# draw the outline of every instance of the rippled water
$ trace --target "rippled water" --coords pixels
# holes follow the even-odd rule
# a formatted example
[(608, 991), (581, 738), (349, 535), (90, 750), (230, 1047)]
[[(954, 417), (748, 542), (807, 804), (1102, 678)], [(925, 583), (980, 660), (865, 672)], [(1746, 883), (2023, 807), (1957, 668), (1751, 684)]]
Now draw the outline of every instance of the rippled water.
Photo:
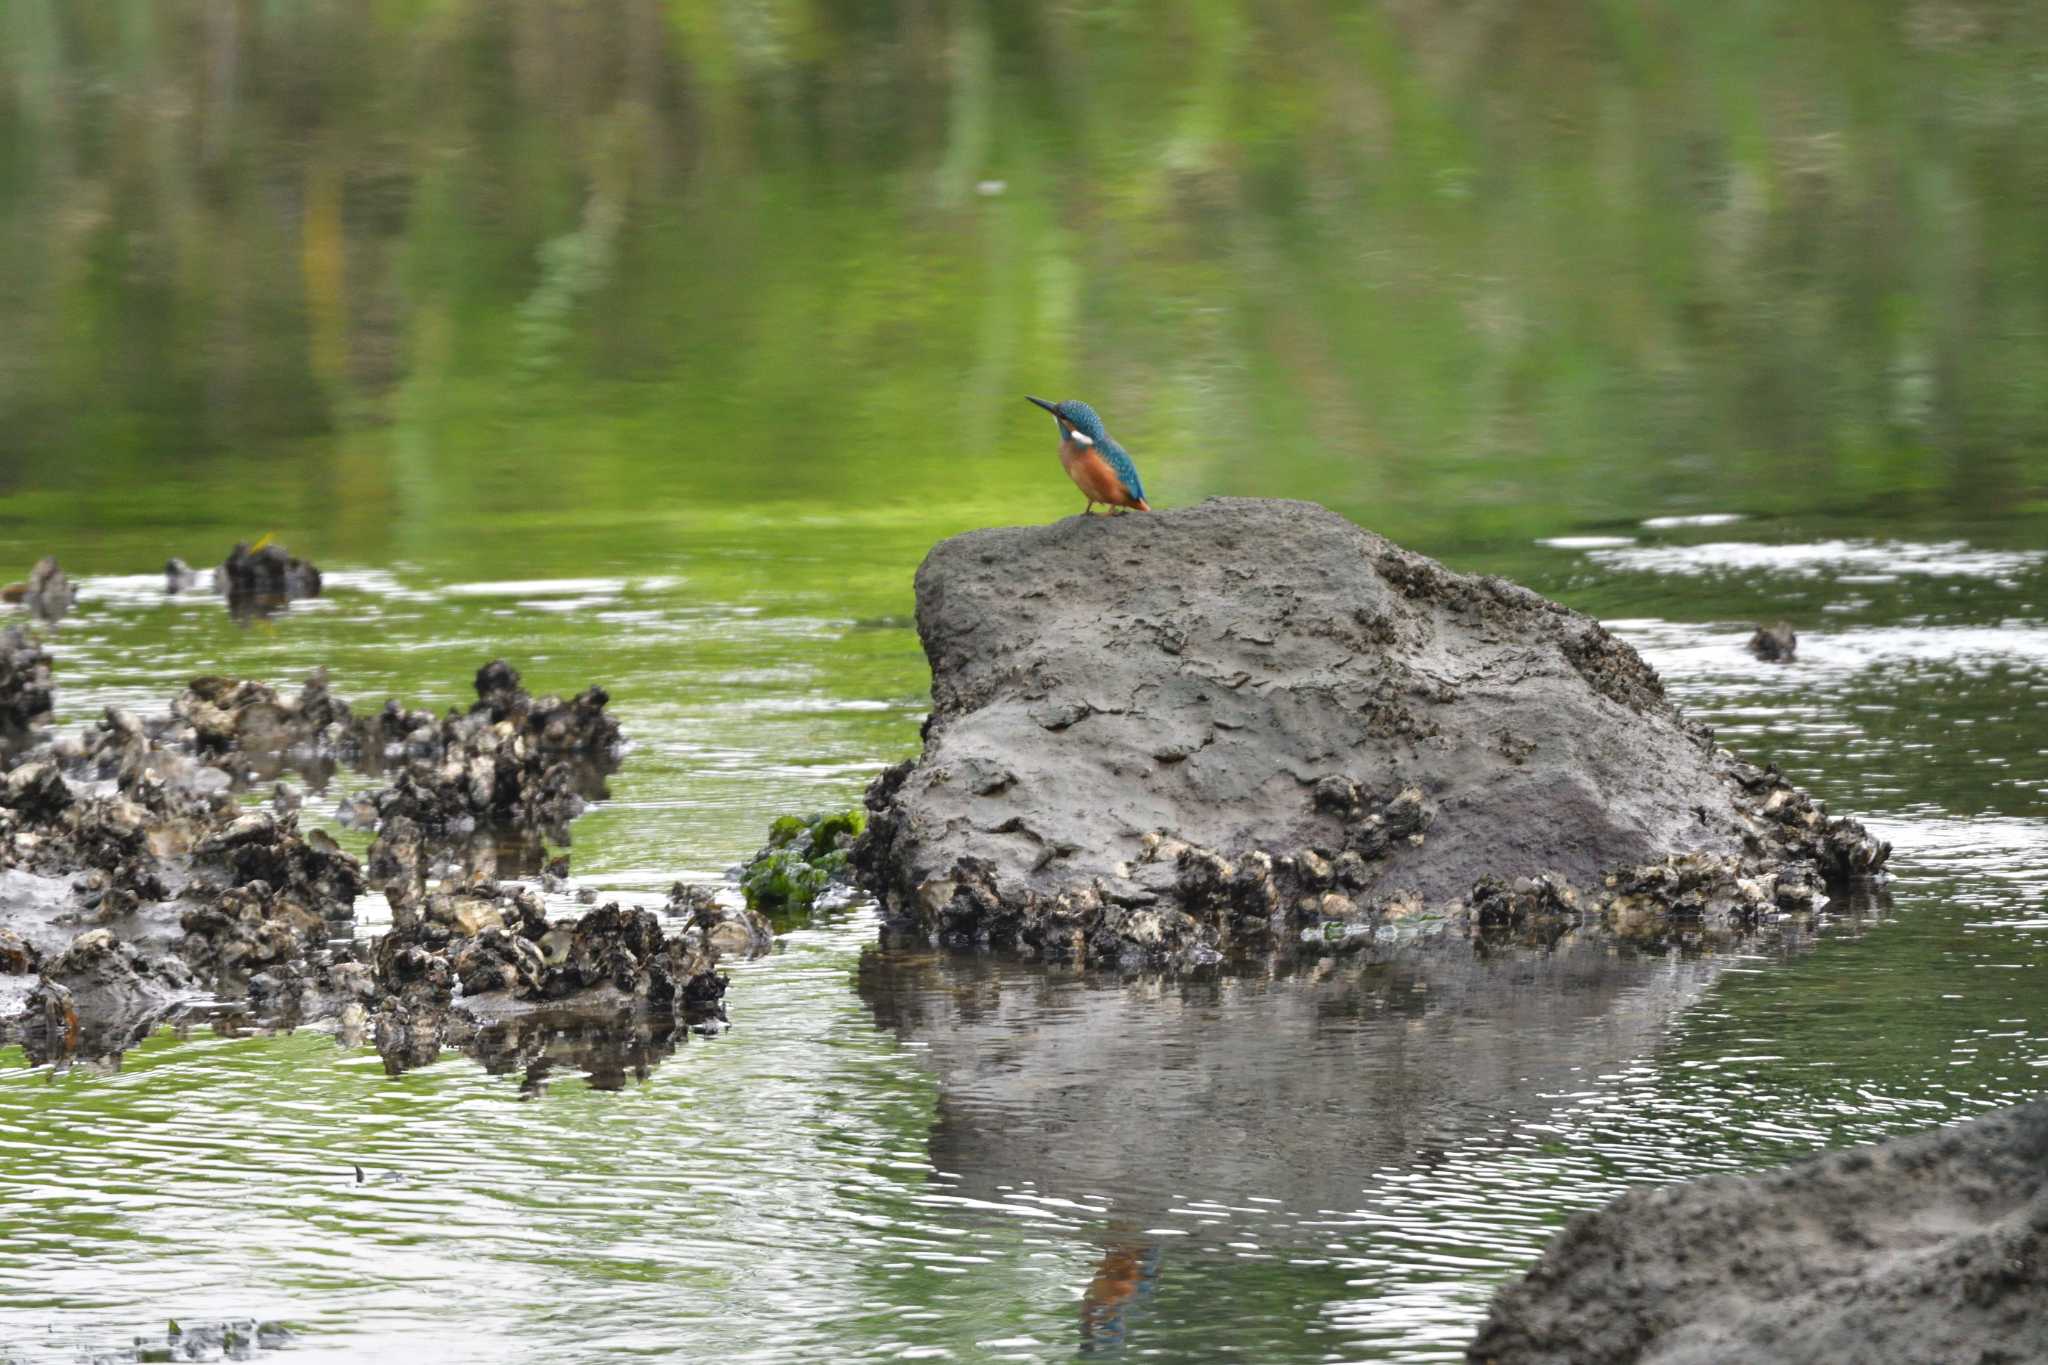
[[(56, 551), (85, 594), (54, 639), (63, 723), (87, 725), (105, 704), (157, 709), (196, 672), (290, 682), (323, 665), (342, 696), (446, 706), (494, 654), (546, 691), (604, 683), (635, 749), (572, 835), (576, 882), (629, 899), (723, 873), (781, 812), (841, 805), (916, 744), (928, 679), (909, 621), (911, 572), (939, 536), (1073, 512), (1029, 391), (1088, 398), (1136, 457), (1157, 506), (1223, 493), (1315, 498), (1455, 567), (1503, 572), (1612, 623), (1731, 744), (1783, 768), (1897, 842), (1893, 893), (1725, 954), (1405, 961), (1166, 984), (870, 952), (876, 925), (856, 905), (734, 972), (731, 1033), (600, 1052), (540, 1031), (397, 1078), (325, 1037), (157, 1033), (111, 1073), (38, 1071), (0, 1050), (0, 1360), (72, 1360), (231, 1321), (291, 1323), (285, 1359), (1063, 1359), (1085, 1352), (1254, 1361), (1453, 1358), (1495, 1284), (1532, 1259), (1562, 1218), (1632, 1182), (1675, 1179), (1939, 1122), (2041, 1090), (2048, 1076), (2048, 301), (2040, 219), (2048, 7), (1941, 0), (1577, 6), (1019, 0), (993, 5), (787, 1), (99, 5), (0, 3), (0, 580)], [(204, 565), (266, 530), (328, 571), (328, 595), (250, 623), (158, 587), (166, 556)], [(1802, 636), (1796, 665), (1751, 660), (1747, 632), (1785, 618)], [(305, 810), (330, 823), (345, 772)]]
[[(1891, 894), (1762, 937), (1740, 953), (1647, 955), (1569, 943), (1544, 958), (1438, 955), (1172, 982), (877, 949), (873, 913), (857, 905), (783, 937), (774, 956), (734, 969), (731, 1032), (596, 1060), (553, 1038), (489, 1069), (460, 1057), (399, 1077), (321, 1033), (223, 1037), (204, 1024), (157, 1033), (110, 1072), (38, 1070), (0, 1052), (0, 1359), (67, 1360), (161, 1338), (168, 1320), (288, 1323), (279, 1359), (532, 1360), (679, 1354), (711, 1359), (1052, 1359), (1118, 1351), (1172, 1359), (1455, 1359), (1495, 1284), (1532, 1260), (1563, 1218), (1635, 1182), (1679, 1179), (1938, 1123), (2040, 1092), (2048, 1075), (2048, 636), (2041, 555), (1936, 541), (1870, 541), (1707, 524), (1578, 533), (1477, 560), (1605, 615), (1730, 744), (1776, 761), (1896, 842)], [(62, 720), (84, 724), (103, 703), (158, 707), (190, 673), (223, 669), (287, 681), (322, 662), (343, 696), (454, 702), (482, 656), (504, 652), (546, 688), (605, 681), (634, 748), (603, 803), (574, 827), (575, 878), (604, 892), (654, 893), (678, 875), (709, 879), (752, 848), (773, 812), (848, 800), (875, 767), (914, 747), (925, 673), (905, 612), (919, 533), (853, 526), (832, 530), (833, 557), (708, 535), (657, 559), (619, 554), (583, 573), (490, 578), (456, 566), (333, 566), (329, 596), (243, 626), (207, 596), (165, 599), (152, 575), (88, 575), (80, 611), (56, 633)], [(1743, 652), (1749, 622), (1779, 614), (1801, 621), (1799, 662), (1766, 666)], [(329, 820), (338, 787), (308, 802), (309, 819)]]

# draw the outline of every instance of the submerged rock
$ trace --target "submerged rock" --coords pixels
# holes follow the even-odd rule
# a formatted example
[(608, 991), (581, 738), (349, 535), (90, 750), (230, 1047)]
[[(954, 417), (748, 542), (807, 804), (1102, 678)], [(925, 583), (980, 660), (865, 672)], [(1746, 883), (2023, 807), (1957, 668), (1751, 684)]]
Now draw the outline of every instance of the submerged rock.
[(1537, 913), (1604, 919), (1621, 907), (1737, 918), (1780, 908), (1776, 888), (1876, 875), (1888, 850), (1852, 822), (1833, 819), (1775, 774), (1739, 761), (1679, 714), (1642, 658), (1592, 620), (1502, 579), (1459, 575), (1311, 504), (1220, 498), (1190, 509), (969, 533), (936, 546), (917, 575), (918, 629), (934, 673), (923, 755), (883, 773), (867, 794), (870, 823), (853, 860), (889, 916), (945, 943), (1016, 945), (1066, 959), (1203, 961), (1220, 953), (1345, 940), (1419, 920), (1513, 924)]
[(1948, 1128), (1821, 1156), (1757, 1175), (1713, 1177), (1666, 1188), (1631, 1192), (1604, 1208), (1574, 1217), (1528, 1277), (1500, 1291), (1467, 1359), (1504, 1365), (1701, 1365), (1732, 1360), (1853, 1361), (1876, 1365), (1949, 1360), (2016, 1361), (2041, 1359), (2048, 1319), (2048, 1102), (2036, 1102)]

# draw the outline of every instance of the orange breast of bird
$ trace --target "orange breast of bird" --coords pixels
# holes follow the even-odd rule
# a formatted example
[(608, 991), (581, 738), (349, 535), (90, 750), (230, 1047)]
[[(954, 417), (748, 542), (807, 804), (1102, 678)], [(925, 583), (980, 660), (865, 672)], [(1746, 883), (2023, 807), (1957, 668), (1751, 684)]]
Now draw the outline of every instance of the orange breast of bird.
[(1088, 499), (1116, 506), (1133, 506), (1134, 502), (1113, 469), (1092, 449), (1073, 441), (1063, 441), (1060, 450), (1063, 467), (1070, 478)]

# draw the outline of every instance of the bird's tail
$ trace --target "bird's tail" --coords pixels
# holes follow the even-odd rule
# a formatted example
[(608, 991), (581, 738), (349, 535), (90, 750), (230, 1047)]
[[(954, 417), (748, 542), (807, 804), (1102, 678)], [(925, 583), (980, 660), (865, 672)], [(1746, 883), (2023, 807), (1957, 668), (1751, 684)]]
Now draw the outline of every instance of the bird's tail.
[(1151, 510), (1148, 503), (1143, 498), (1137, 498), (1130, 505), (1134, 510), (1145, 511), (1149, 512)]

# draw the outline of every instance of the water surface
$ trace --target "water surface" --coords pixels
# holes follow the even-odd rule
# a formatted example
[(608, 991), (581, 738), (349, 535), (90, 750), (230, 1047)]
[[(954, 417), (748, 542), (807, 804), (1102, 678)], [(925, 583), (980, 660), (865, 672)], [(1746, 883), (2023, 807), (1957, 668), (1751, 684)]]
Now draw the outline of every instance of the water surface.
[[(576, 883), (630, 899), (723, 873), (780, 813), (850, 803), (876, 768), (915, 751), (929, 681), (910, 622), (910, 573), (938, 536), (1077, 511), (1026, 391), (1095, 401), (1165, 507), (1228, 491), (1312, 497), (1459, 568), (1506, 573), (1612, 624), (1729, 745), (1784, 769), (1897, 844), (1891, 893), (1726, 949), (1340, 963), (1170, 982), (879, 951), (870, 908), (834, 911), (733, 972), (730, 1033), (644, 1040), (617, 1056), (538, 1036), (399, 1076), (325, 1035), (161, 1030), (109, 1070), (45, 1071), (0, 1051), (0, 1359), (70, 1361), (161, 1339), (167, 1322), (285, 1321), (280, 1359), (1172, 1359), (1455, 1359), (1495, 1285), (1532, 1261), (1563, 1218), (1636, 1182), (1682, 1179), (1949, 1121), (2040, 1093), (2048, 1073), (2048, 275), (2043, 275), (2048, 33), (2035, 9), (1939, 0), (1726, 6), (818, 5), (793, 1), (104, 7), (15, 0), (0, 24), (0, 571), (58, 552), (84, 591), (52, 642), (66, 726), (114, 704), (153, 710), (198, 672), (295, 682), (316, 666), (361, 703), (456, 704), (485, 659), (506, 656), (538, 690), (606, 684), (633, 749), (569, 848)], [(167, 556), (205, 563), (268, 531), (328, 571), (326, 595), (253, 622), (159, 587)], [(1797, 664), (1762, 665), (1741, 649), (1755, 623), (1784, 618), (1801, 634)], [(305, 809), (329, 827), (346, 775)]]

